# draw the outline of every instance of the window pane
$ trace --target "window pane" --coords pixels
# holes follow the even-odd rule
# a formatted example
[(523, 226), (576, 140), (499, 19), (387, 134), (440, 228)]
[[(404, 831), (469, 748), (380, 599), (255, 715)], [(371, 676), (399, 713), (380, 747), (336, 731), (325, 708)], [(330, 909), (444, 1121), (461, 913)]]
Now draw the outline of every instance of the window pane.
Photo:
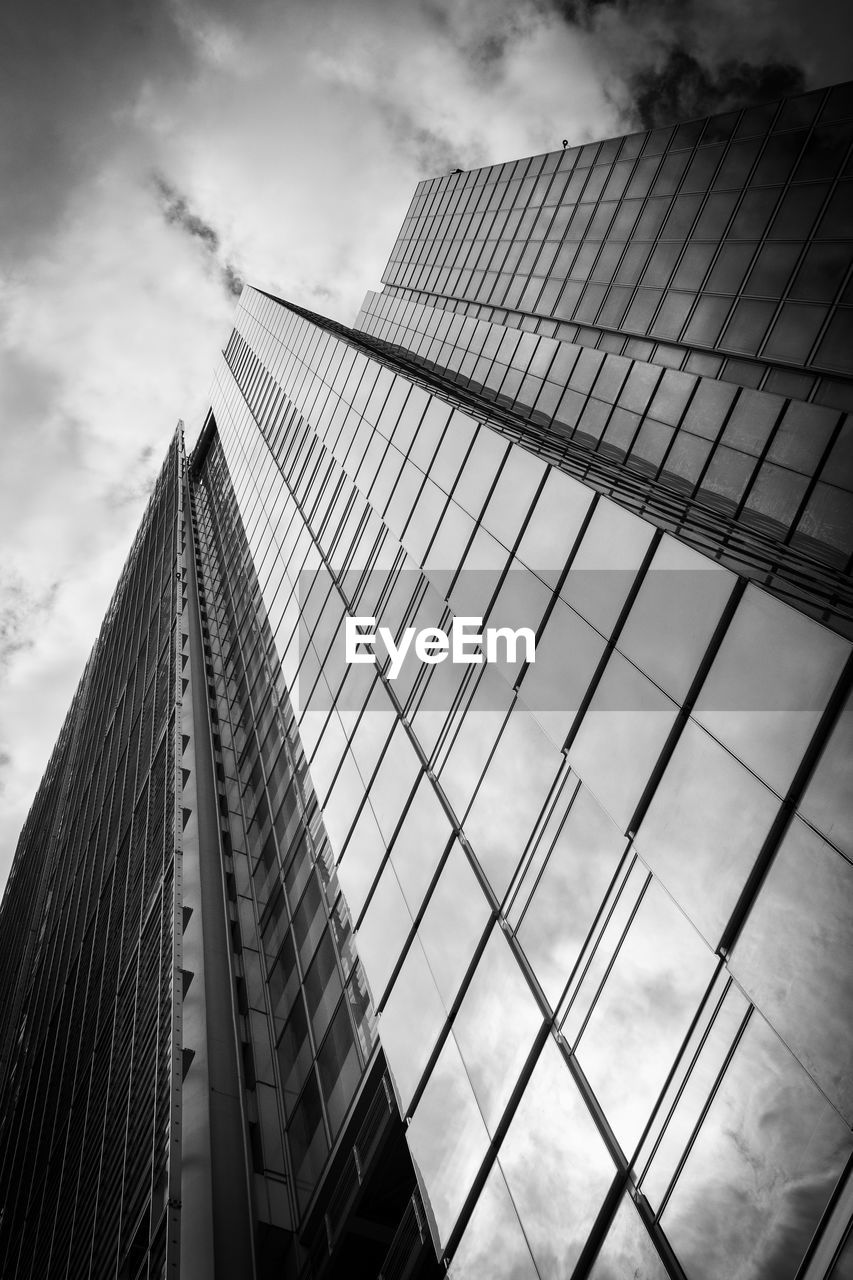
[(562, 762), (562, 756), (544, 734), (531, 714), (519, 703), (513, 709), (487, 768), (464, 825), (466, 835), (498, 898), (503, 898), (530, 837), (533, 827)]
[(315, 1043), (320, 1042), (342, 991), (342, 986), (336, 962), (335, 952), (330, 933), (326, 930), (305, 978), (304, 990)]
[(365, 803), (354, 826), (343, 856), (338, 865), (338, 874), (352, 917), (358, 919), (385, 854), (385, 844), (370, 806)]
[(734, 575), (669, 536), (665, 536), (654, 556), (619, 638), (619, 648), (670, 695), (679, 701), (686, 695), (734, 584)]
[(423, 1195), (427, 1215), (437, 1252), (442, 1252), (489, 1145), (489, 1138), (456, 1042), (451, 1035), (442, 1048), (406, 1134), (407, 1140)]
[(777, 798), (696, 725), (688, 721), (637, 834), (637, 845), (649, 867), (656, 873), (714, 948), (717, 944), (747, 876), (752, 867), (780, 804)]
[(795, 819), (780, 847), (735, 948), (730, 967), (734, 975), (830, 1098), (849, 1120), (853, 1115), (853, 867), (800, 820)]
[(604, 635), (609, 634), (622, 608), (653, 533), (651, 526), (607, 500), (600, 499), (572, 562), (572, 566), (560, 592), (562, 598)]
[(716, 958), (662, 888), (652, 878), (624, 938), (576, 1050), (579, 1061), (624, 1151), (629, 1155), (640, 1136), (716, 966)]
[(300, 997), (296, 1002), (277, 1046), (280, 1078), (287, 1111), (291, 1110), (309, 1069), (312, 1057), (312, 1050), (308, 1035), (308, 1023), (303, 1001)]
[(328, 1034), (318, 1054), (318, 1069), (328, 1117), (333, 1136), (341, 1125), (352, 1097), (361, 1077), (361, 1068), (345, 1000), (339, 1004)]
[(580, 787), (516, 932), (541, 986), (552, 1007), (556, 1008), (571, 971), (576, 962), (621, 859), (626, 839), (586, 788)]
[(559, 599), (557, 599), (536, 649), (536, 661), (528, 667), (520, 687), (520, 695), (556, 747), (562, 748), (605, 648), (605, 641), (594, 628)]
[[(441, 783), (458, 817), (463, 818), (506, 717), (513, 695), (506, 684), (486, 666), (463, 717), (458, 733), (448, 754), (439, 771)], [(451, 672), (459, 677), (467, 669), (459, 664), (444, 663), (433, 669), (432, 681), (436, 673)], [(450, 704), (445, 701), (443, 709), (443, 720)]]
[(491, 914), (487, 901), (467, 857), (457, 841), (453, 846), (429, 901), (418, 930), (436, 984), (448, 1010), (452, 1004)]
[(691, 1280), (717, 1280), (721, 1276), (749, 1275), (757, 1280), (792, 1280), (853, 1145), (850, 1132), (761, 1017), (753, 1015), (661, 1218), (665, 1231)]
[(570, 477), (552, 467), (516, 551), (518, 558), (549, 585), (554, 586), (565, 565), (592, 499), (590, 491)]
[(767, 358), (800, 363), (805, 363), (826, 315), (826, 308), (803, 305), (787, 302), (782, 308), (774, 324), (762, 354)]
[(500, 928), (493, 927), (489, 940), (463, 999), (452, 1028), (487, 1128), (494, 1134), (542, 1023), (542, 1014)]
[(849, 643), (757, 588), (747, 588), (697, 700), (694, 716), (783, 796), (838, 677), (849, 650)]
[(482, 517), (484, 525), (509, 549), (514, 546), (521, 525), (527, 514), (545, 470), (545, 464), (521, 448), (512, 448), (508, 455)]
[(500, 1150), (499, 1159), (529, 1244), (542, 1276), (553, 1277), (571, 1276), (581, 1250), (613, 1178), (615, 1168), (554, 1040), (548, 1037)]
[(755, 354), (761, 345), (775, 309), (774, 303), (760, 301), (744, 300), (736, 304), (720, 344), (723, 349), (748, 354)]
[(391, 1072), (401, 1114), (405, 1115), (446, 1018), (446, 1014), (421, 945), (416, 937), (408, 952), (379, 1019), (380, 1038)]
[(312, 1073), (288, 1127), (288, 1139), (300, 1205), (303, 1209), (313, 1190), (315, 1180), (321, 1171), (328, 1150), (328, 1146), (323, 1121), (320, 1094), (315, 1077)]
[(375, 1004), (380, 1002), (412, 926), (412, 921), (393, 868), (390, 864), (386, 864), (356, 936), (357, 948), (365, 969)]
[(844, 708), (824, 747), (800, 804), (801, 813), (815, 825), (842, 851), (853, 858), (853, 812), (849, 803), (849, 785), (853, 769), (853, 700), (848, 698)]
[(620, 827), (626, 829), (676, 717), (676, 706), (618, 652), (613, 652), (568, 754), (570, 762)]
[(644, 1280), (668, 1280), (668, 1275), (630, 1197), (626, 1195), (622, 1200), (590, 1273), (590, 1280)]
[(450, 837), (452, 829), (430, 779), (423, 774), (391, 848), (391, 859), (412, 914), (417, 914), (427, 888)]
[(500, 1166), (497, 1162), (490, 1172), (448, 1271), (449, 1280), (481, 1280), (487, 1276), (492, 1280), (540, 1280), (520, 1225), (517, 1214), (503, 1177)]

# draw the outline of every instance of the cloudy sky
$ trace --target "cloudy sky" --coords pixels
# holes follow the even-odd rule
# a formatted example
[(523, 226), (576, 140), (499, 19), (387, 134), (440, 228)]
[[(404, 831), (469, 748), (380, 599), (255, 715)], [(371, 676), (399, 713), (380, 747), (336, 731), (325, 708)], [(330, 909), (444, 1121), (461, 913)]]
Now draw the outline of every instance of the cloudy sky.
[(225, 341), (242, 279), (348, 323), (353, 319), (366, 289), (375, 287), (418, 178), (557, 148), (564, 136), (574, 143), (851, 76), (843, 0), (363, 0), (35, 0), (6, 8), (0, 27), (0, 557), (0, 886), (4, 882), (18, 835), (178, 417), (185, 420), (190, 445), (202, 421), (215, 354)]

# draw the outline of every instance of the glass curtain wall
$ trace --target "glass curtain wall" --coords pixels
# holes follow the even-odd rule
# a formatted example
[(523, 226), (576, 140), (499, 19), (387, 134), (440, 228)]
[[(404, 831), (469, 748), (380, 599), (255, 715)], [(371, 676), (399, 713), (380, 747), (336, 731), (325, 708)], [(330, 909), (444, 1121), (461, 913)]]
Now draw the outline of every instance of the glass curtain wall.
[[(681, 542), (400, 373), (386, 360), (259, 293), (247, 290), (217, 378), (213, 408), (315, 793), (350, 914), (437, 1250), (456, 1276), (617, 1276), (626, 1259), (643, 1258), (648, 1276), (796, 1275), (817, 1234), (837, 1232), (836, 1197), (850, 1159), (850, 964), (850, 872), (841, 781), (849, 750), (849, 641)], [(448, 627), (454, 615), (536, 630), (536, 663), (510, 655), (488, 665), (406, 663), (394, 680), (385, 661), (349, 666), (340, 659), (343, 614), (373, 616), (399, 638), (405, 625)]]
[(179, 494), (183, 461), (182, 440), (175, 436), (22, 838), (0, 912), (1, 971), (15, 977), (19, 994), (7, 1024), (0, 1115), (0, 1272), (13, 1277), (160, 1276), (165, 1265), (176, 1172), (171, 1152), (175, 1071), (180, 1079), (180, 1043), (175, 1034), (175, 944), (180, 925), (174, 875), (181, 837), (176, 823), (180, 582)]

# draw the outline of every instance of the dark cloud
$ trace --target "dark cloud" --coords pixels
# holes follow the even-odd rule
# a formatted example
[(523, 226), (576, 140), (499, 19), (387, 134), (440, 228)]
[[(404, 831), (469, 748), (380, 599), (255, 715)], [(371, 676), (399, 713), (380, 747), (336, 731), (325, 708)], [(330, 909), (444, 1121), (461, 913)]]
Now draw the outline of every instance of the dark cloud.
[(444, 131), (427, 122), (420, 120), (411, 108), (400, 103), (384, 99), (377, 102), (394, 150), (411, 158), (413, 168), (420, 176), (427, 177), (448, 172), (457, 166), (466, 169), (486, 162), (485, 156), (477, 153), (475, 149), (447, 136)]
[(232, 297), (239, 296), (243, 287), (243, 280), (233, 264), (227, 260), (222, 261), (220, 236), (213, 226), (190, 208), (187, 198), (161, 175), (155, 174), (153, 179), (165, 220), (199, 242), (217, 269), (227, 294)]
[(103, 500), (108, 508), (115, 510), (133, 504), (141, 505), (150, 495), (160, 469), (159, 457), (154, 445), (148, 444), (143, 447), (132, 461), (126, 471), (106, 488), (103, 495)]
[(7, 569), (0, 580), (0, 675), (4, 674), (16, 655), (33, 647), (37, 627), (43, 625), (53, 610), (60, 584), (55, 581), (41, 594), (36, 594), (22, 577)]
[(188, 74), (193, 60), (191, 49), (174, 22), (170, 5), (157, 2), (90, 0), (83, 4), (35, 0), (27, 5), (6, 6), (0, 47), (0, 115), (6, 135), (0, 148), (0, 221), (3, 228), (2, 253), (13, 264), (50, 234), (63, 215), (73, 194), (98, 171), (105, 152), (128, 129), (125, 111), (130, 110), (147, 84)]
[(454, 167), (470, 167), (461, 163), (458, 147), (450, 140), (427, 126), (420, 126), (411, 121), (404, 121), (399, 117), (394, 131), (397, 138), (413, 156), (418, 169), (426, 176), (450, 171)]
[(662, 66), (642, 69), (631, 76), (629, 82), (639, 123), (646, 129), (720, 112), (732, 108), (772, 101), (805, 90), (804, 69), (793, 64), (773, 63), (757, 66), (745, 61), (730, 60), (713, 69), (705, 67), (684, 48), (672, 48)]
[(230, 262), (226, 262), (222, 268), (222, 279), (228, 293), (235, 297), (239, 297), (242, 291), (244, 283), (243, 279), (236, 271)]
[(810, 7), (799, 0), (777, 0), (771, 5), (739, 0), (535, 0), (540, 5), (590, 37), (590, 54), (598, 61), (610, 100), (619, 106), (628, 126), (650, 127), (768, 101), (847, 77), (852, 73), (848, 42), (838, 38), (850, 23), (845, 0), (826, 0)]
[(190, 210), (186, 198), (182, 195), (160, 175), (155, 175), (154, 182), (162, 203), (164, 216), (168, 224), (178, 226), (188, 234), (199, 239), (207, 250), (214, 255), (218, 253), (220, 246), (219, 234), (211, 226)]
[(448, 19), (448, 37), (465, 60), (475, 78), (485, 82), (499, 78), (515, 48), (541, 27), (543, 20), (548, 14), (548, 5), (541, 0), (529, 0), (525, 3), (509, 3), (505, 0), (492, 0), (460, 6), (450, 1)]

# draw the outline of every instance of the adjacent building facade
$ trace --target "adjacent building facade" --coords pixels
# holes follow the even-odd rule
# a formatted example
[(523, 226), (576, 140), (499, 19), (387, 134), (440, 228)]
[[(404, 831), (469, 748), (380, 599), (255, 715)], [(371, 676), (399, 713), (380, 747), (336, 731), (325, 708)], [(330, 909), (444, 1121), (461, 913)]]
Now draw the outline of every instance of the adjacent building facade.
[[(247, 287), (215, 375), (208, 420), (188, 457), (179, 430), (23, 834), (0, 914), (0, 991), (7, 1011), (0, 1063), (0, 1269), (14, 1276), (412, 1277), (448, 1273), (456, 1280), (845, 1280), (853, 1271), (853, 826), (850, 803), (853, 513), (851, 160), (853, 89), (845, 85), (774, 104), (420, 183), (377, 294), (369, 294), (352, 330)], [(472, 635), (502, 629), (489, 663), (473, 639), (456, 661), (440, 644), (457, 620)], [(346, 618), (359, 618), (358, 661), (346, 661)], [(523, 627), (535, 634), (535, 654), (512, 639)]]

